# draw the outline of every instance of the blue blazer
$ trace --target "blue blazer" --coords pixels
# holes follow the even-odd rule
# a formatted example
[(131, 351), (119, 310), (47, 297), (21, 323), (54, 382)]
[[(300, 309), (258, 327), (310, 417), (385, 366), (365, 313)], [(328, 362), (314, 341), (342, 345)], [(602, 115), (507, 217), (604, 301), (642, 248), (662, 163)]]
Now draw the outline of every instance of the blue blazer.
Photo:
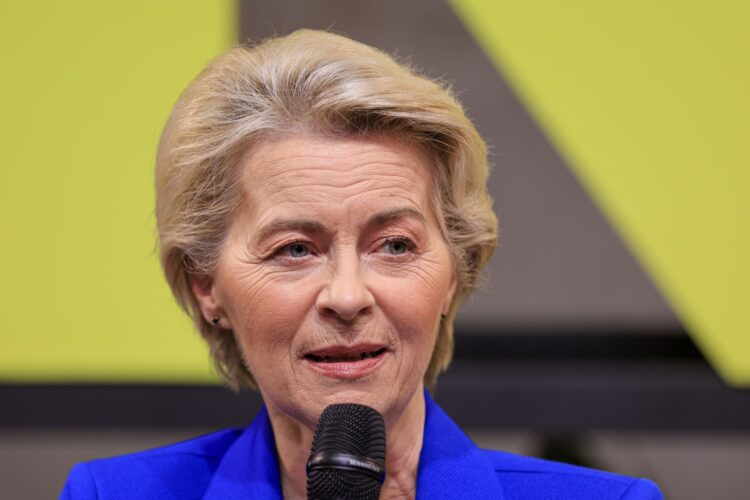
[[(274, 439), (268, 414), (264, 407), (249, 427), (243, 430), (224, 430), (184, 442), (144, 452), (79, 464), (73, 468), (61, 495), (61, 499), (205, 499), (282, 499), (282, 493)], [(426, 393), (426, 416), (423, 445), (418, 466), (417, 499), (580, 500), (657, 500), (663, 498), (657, 486), (650, 481), (502, 452), (481, 450), (473, 443)]]

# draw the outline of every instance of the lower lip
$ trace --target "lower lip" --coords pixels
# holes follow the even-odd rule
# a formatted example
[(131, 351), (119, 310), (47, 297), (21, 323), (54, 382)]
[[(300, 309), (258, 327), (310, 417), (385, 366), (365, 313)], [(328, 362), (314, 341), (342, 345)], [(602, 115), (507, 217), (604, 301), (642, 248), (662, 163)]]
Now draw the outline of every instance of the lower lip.
[(363, 377), (372, 373), (381, 365), (388, 353), (384, 352), (376, 357), (347, 362), (318, 362), (305, 358), (304, 361), (314, 370), (326, 376), (334, 378), (351, 380)]

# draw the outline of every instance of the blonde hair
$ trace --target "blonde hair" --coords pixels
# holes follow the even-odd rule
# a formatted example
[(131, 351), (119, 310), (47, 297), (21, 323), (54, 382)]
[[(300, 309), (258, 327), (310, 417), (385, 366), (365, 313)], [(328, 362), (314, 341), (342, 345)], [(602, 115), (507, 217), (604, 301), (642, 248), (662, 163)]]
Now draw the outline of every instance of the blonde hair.
[(400, 64), (379, 50), (332, 33), (302, 29), (284, 37), (272, 38), (253, 46), (233, 48), (213, 61), (186, 89), (177, 102), (163, 132), (156, 161), (156, 215), (162, 265), (171, 290), (208, 343), (217, 370), (232, 387), (256, 387), (234, 336), (205, 320), (190, 285), (191, 276), (214, 274), (230, 222), (241, 201), (237, 167), (242, 154), (259, 141), (298, 134), (383, 134), (420, 146), (434, 160), (433, 183), (433, 207), (454, 262), (457, 289), (448, 313), (440, 325), (436, 345), (424, 377), (427, 387), (433, 386), (440, 372), (446, 369), (453, 354), (453, 322), (459, 305), (472, 292), (496, 245), (497, 222), (486, 187), (488, 172), (486, 145), (450, 90)]

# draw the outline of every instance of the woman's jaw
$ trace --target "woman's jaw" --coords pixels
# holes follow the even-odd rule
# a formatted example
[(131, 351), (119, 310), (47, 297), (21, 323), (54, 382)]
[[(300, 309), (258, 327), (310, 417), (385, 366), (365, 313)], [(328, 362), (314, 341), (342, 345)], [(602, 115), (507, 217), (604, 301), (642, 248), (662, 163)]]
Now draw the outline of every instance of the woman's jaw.
[(264, 391), (264, 378), (259, 379), (261, 392), (267, 405), (275, 407), (278, 411), (306, 428), (310, 432), (314, 432), (319, 416), (325, 408), (333, 404), (352, 403), (369, 406), (382, 414), (386, 423), (386, 429), (393, 428), (416, 398), (421, 398), (423, 388), (422, 377), (426, 367), (425, 362), (413, 356), (408, 347), (394, 338), (380, 341), (363, 341), (349, 344), (344, 342), (328, 343), (323, 347), (314, 347), (290, 358), (295, 381), (281, 390), (274, 382), (269, 390)]

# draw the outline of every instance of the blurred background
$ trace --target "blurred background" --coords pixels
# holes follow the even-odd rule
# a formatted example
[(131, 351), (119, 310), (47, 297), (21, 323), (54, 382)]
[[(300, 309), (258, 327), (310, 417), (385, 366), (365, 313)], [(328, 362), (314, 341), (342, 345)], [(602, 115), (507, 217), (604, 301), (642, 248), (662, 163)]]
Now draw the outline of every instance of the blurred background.
[(501, 241), (483, 287), (466, 306), (458, 319), (455, 362), (439, 382), (435, 398), (480, 445), (651, 478), (673, 499), (741, 499), (750, 496), (750, 125), (749, 6), (739, 1), (594, 2), (482, 1), (215, 0), (101, 2), (41, 0), (0, 4), (0, 36), (3, 67), (0, 82), (0, 236), (0, 498), (55, 498), (75, 462), (153, 447), (223, 427), (247, 425), (261, 404), (256, 394), (233, 394), (219, 385), (202, 342), (172, 299), (155, 258), (152, 174), (158, 135), (178, 94), (211, 58), (237, 43), (306, 28), (328, 29), (380, 48), (451, 84), (490, 146), (493, 168), (491, 187), (501, 221)]

